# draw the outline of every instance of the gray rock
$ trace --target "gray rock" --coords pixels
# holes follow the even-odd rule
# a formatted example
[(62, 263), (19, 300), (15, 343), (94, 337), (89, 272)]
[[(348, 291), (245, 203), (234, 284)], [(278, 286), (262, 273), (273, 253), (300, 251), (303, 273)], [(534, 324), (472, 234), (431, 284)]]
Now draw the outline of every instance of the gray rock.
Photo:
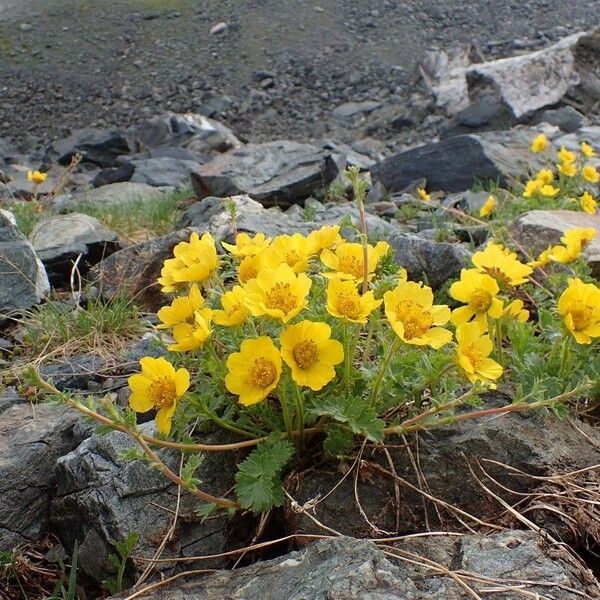
[(500, 185), (507, 185), (508, 178), (521, 177), (528, 167), (533, 170), (543, 167), (541, 160), (529, 151), (530, 143), (537, 133), (515, 130), (503, 132), (490, 132), (479, 134), (463, 135), (428, 144), (399, 153), (373, 166), (371, 172), (373, 179), (382, 183), (388, 191), (401, 191), (413, 181), (420, 178), (426, 178), (429, 190), (443, 190), (447, 192), (457, 192), (469, 189), (476, 180), (499, 180)]
[(600, 126), (589, 126), (587, 127), (583, 127), (575, 132), (558, 137), (553, 139), (553, 142), (557, 148), (563, 146), (570, 150), (580, 152), (580, 144), (583, 140), (589, 143), (598, 151), (600, 151)]
[(121, 248), (117, 234), (106, 227), (96, 219), (87, 215), (76, 213), (53, 217), (37, 222), (30, 236), (30, 240), (36, 252), (46, 267), (51, 283), (56, 286), (64, 285), (69, 282), (73, 265), (79, 255), (83, 256), (78, 265), (80, 273), (86, 273), (89, 268), (114, 252)]
[(83, 390), (98, 389), (100, 383), (105, 376), (104, 374), (108, 369), (108, 364), (106, 359), (100, 356), (91, 354), (86, 354), (78, 356), (73, 356), (69, 358), (60, 359), (54, 362), (40, 365), (40, 373), (43, 378), (51, 380), (54, 386), (61, 391), (74, 390)]
[(544, 250), (550, 245), (560, 244), (560, 238), (566, 230), (576, 227), (586, 228), (591, 227), (596, 229), (597, 235), (586, 247), (583, 253), (592, 269), (592, 273), (596, 278), (600, 278), (600, 215), (588, 215), (587, 213), (564, 210), (534, 210), (521, 215), (510, 223), (509, 228), (516, 241), (526, 250), (536, 254)]
[(534, 123), (541, 123), (545, 122), (558, 127), (563, 131), (567, 133), (571, 133), (576, 131), (583, 127), (585, 121), (585, 117), (581, 113), (571, 106), (565, 106), (557, 109), (551, 109), (542, 111), (534, 120)]
[(58, 211), (69, 211), (76, 210), (82, 206), (106, 207), (109, 206), (120, 206), (141, 201), (148, 201), (160, 199), (164, 196), (164, 191), (143, 183), (123, 182), (106, 185), (83, 192), (72, 194), (67, 194), (57, 197), (53, 203), (53, 208)]
[(27, 309), (40, 302), (50, 290), (47, 274), (32, 246), (23, 235), (19, 232), (14, 223), (14, 216), (7, 211), (0, 210), (0, 321), (2, 316), (14, 311)]
[[(472, 421), (467, 421), (407, 438), (413, 453), (418, 452), (420, 472), (425, 476), (428, 494), (485, 522), (508, 526), (521, 526), (508, 515), (501, 515), (502, 506), (483, 490), (470, 471), (470, 466), (484, 484), (510, 504), (520, 501), (519, 510), (538, 525), (566, 543), (575, 543), (594, 535), (591, 522), (585, 517), (574, 518), (574, 512), (567, 508), (570, 516), (562, 516), (560, 495), (553, 498), (551, 494), (561, 488), (537, 479), (515, 475), (511, 468), (535, 476), (552, 476), (592, 467), (600, 462), (600, 433), (580, 421), (559, 420), (552, 414), (538, 413), (520, 414), (515, 413)], [(399, 481), (402, 502), (396, 507), (394, 480), (367, 466), (370, 462), (389, 470), (391, 466), (380, 452), (369, 452), (362, 457), (370, 476), (362, 478), (359, 488), (360, 499), (366, 515), (383, 530), (396, 533), (396, 522), (401, 523), (401, 533), (414, 533), (426, 530), (464, 531), (455, 513), (424, 497), (416, 491), (421, 485), (408, 451), (402, 448), (389, 451), (399, 477), (413, 486)], [(316, 506), (313, 513), (320, 522), (344, 534), (359, 537), (371, 536), (375, 533), (359, 512), (354, 499), (354, 482), (348, 477), (335, 491)], [(301, 505), (334, 486), (340, 479), (336, 464), (321, 467), (320, 472), (295, 473), (293, 498)], [(294, 533), (315, 533), (318, 528), (308, 518), (288, 509), (290, 528)], [(487, 394), (484, 409), (506, 405), (507, 399), (497, 394)], [(543, 490), (549, 493), (543, 504), (536, 506), (535, 494), (528, 499), (522, 495)], [(573, 485), (584, 484), (584, 473), (573, 479)], [(496, 484), (478, 468), (478, 463), (495, 479)], [(473, 524), (466, 516), (463, 522)]]
[[(395, 559), (371, 542), (343, 537), (316, 542), (299, 551), (232, 571), (220, 571), (205, 577), (182, 580), (152, 590), (139, 597), (149, 600), (246, 600), (254, 599), (277, 600), (284, 598), (291, 600), (331, 600), (335, 599), (380, 600), (460, 600), (470, 597), (455, 580), (413, 562)], [(533, 532), (508, 531), (489, 535), (437, 536), (395, 543), (399, 556), (434, 561), (451, 571), (498, 579), (493, 585), (501, 590), (505, 586), (504, 600), (516, 600), (521, 597), (520, 592), (509, 587), (515, 580), (527, 580), (526, 591), (546, 597), (550, 583), (554, 600), (576, 600), (583, 595), (590, 598), (598, 598), (598, 588), (589, 572), (571, 565), (566, 553), (551, 554)], [(472, 589), (481, 594), (491, 585), (484, 579), (479, 581), (465, 580)]]
[(55, 487), (54, 469), (57, 459), (71, 451), (76, 445), (71, 434), (78, 415), (73, 411), (66, 411), (64, 407), (44, 405), (34, 405), (17, 397), (15, 392), (0, 392), (0, 551), (12, 551), (18, 544), (40, 540), (47, 532), (51, 496)]
[(466, 192), (451, 194), (443, 200), (443, 206), (446, 207), (455, 208), (473, 215), (479, 211), (490, 195), (490, 193), (485, 191), (475, 192), (468, 190)]
[(248, 194), (265, 205), (289, 205), (308, 197), (314, 190), (325, 187), (337, 176), (337, 169), (329, 153), (310, 145), (291, 141), (282, 140), (260, 144), (250, 144), (240, 149), (230, 151), (201, 166), (191, 178), (197, 197), (216, 196), (222, 197), (240, 194)]
[(367, 100), (360, 102), (347, 102), (340, 105), (333, 109), (332, 114), (333, 117), (339, 119), (348, 119), (358, 115), (371, 112), (382, 106), (382, 101)]
[(193, 161), (164, 157), (160, 158), (138, 159), (129, 162), (135, 169), (129, 181), (136, 183), (141, 183), (156, 187), (168, 187), (181, 188), (189, 185), (190, 175), (200, 167), (200, 163)]
[[(58, 461), (56, 469), (57, 495), (52, 504), (51, 515), (51, 526), (66, 547), (71, 549), (76, 539), (80, 542), (80, 566), (85, 573), (97, 580), (107, 577), (111, 570), (107, 561), (108, 554), (113, 551), (114, 543), (126, 538), (129, 533), (137, 532), (140, 538), (134, 554), (141, 556), (152, 556), (172, 523), (172, 512), (176, 504), (177, 488), (162, 473), (149, 467), (145, 461), (124, 462), (121, 458), (122, 452), (137, 445), (127, 435), (113, 431), (107, 435), (94, 435)], [(166, 548), (162, 558), (193, 556), (220, 552), (225, 545), (227, 517), (223, 516), (203, 522), (192, 513), (200, 504), (196, 497), (183, 493), (181, 498), (179, 527)], [(197, 472), (204, 490), (216, 494), (225, 494), (231, 486), (235, 469), (235, 453), (209, 453)], [(179, 454), (160, 450), (159, 455), (172, 470), (179, 471)], [(132, 561), (132, 575), (139, 575), (148, 563)], [(153, 434), (154, 424), (147, 423), (140, 427), (145, 433)], [(159, 570), (172, 571), (176, 565), (160, 562)], [(208, 563), (214, 567), (223, 563), (216, 560)]]

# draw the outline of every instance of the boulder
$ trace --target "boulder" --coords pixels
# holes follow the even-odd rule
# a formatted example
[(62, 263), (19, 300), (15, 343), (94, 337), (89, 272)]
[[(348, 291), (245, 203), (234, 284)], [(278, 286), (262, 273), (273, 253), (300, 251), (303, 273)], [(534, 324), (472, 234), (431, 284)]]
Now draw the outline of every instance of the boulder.
[(559, 127), (563, 132), (572, 133), (580, 129), (584, 126), (586, 118), (581, 113), (571, 106), (566, 106), (556, 109), (550, 109), (542, 111), (534, 118), (534, 123), (547, 123)]
[(332, 112), (332, 116), (337, 119), (344, 120), (360, 115), (371, 112), (381, 107), (383, 102), (372, 100), (367, 100), (360, 102), (348, 102), (338, 105)]
[(37, 223), (30, 236), (30, 240), (36, 252), (46, 267), (51, 283), (55, 286), (68, 285), (73, 266), (78, 257), (82, 255), (77, 267), (82, 274), (86, 274), (90, 267), (121, 248), (117, 234), (106, 227), (96, 219), (87, 215), (75, 213), (47, 218)]
[(576, 227), (586, 228), (591, 227), (596, 229), (597, 235), (587, 246), (583, 252), (594, 276), (600, 279), (600, 215), (590, 215), (586, 213), (564, 210), (533, 210), (519, 216), (510, 223), (509, 228), (516, 241), (526, 250), (536, 254), (544, 250), (550, 245), (560, 244), (560, 238), (566, 230)]
[[(491, 585), (506, 600), (518, 600), (522, 589), (533, 597), (546, 597), (551, 588), (553, 600), (577, 600), (581, 598), (599, 598), (599, 589), (592, 574), (579, 566), (574, 566), (565, 551), (551, 551), (534, 532), (508, 531), (489, 535), (435, 536), (399, 542), (384, 549), (369, 541), (340, 537), (316, 542), (299, 551), (231, 571), (219, 571), (204, 577), (185, 577), (137, 596), (146, 600), (241, 600), (260, 598), (266, 600), (288, 599), (293, 600), (367, 599), (388, 600), (458, 600), (475, 597), (474, 593), (485, 594)], [(474, 591), (470, 595), (456, 579), (439, 573), (440, 568), (459, 574), (469, 574), (461, 582)]]
[[(139, 556), (152, 557), (172, 524), (177, 497), (177, 487), (160, 472), (141, 460), (127, 462), (122, 459), (122, 452), (137, 446), (127, 435), (119, 432), (112, 432), (106, 435), (93, 435), (73, 451), (59, 459), (56, 469), (57, 491), (51, 510), (51, 526), (67, 548), (72, 548), (75, 540), (79, 540), (79, 566), (88, 575), (99, 581), (111, 574), (108, 558), (116, 543), (135, 531), (140, 537), (134, 553)], [(227, 514), (204, 521), (193, 513), (202, 505), (195, 496), (182, 492), (178, 525), (163, 554), (163, 558), (194, 556), (223, 552), (227, 539)], [(208, 453), (195, 475), (202, 481), (202, 489), (214, 494), (225, 494), (233, 484), (235, 453)], [(160, 450), (159, 455), (172, 470), (178, 472), (180, 467), (179, 453)], [(133, 560), (130, 574), (139, 576), (148, 563)], [(157, 569), (163, 571), (173, 571), (175, 564), (159, 563)], [(154, 426), (151, 422), (140, 426), (145, 433), (153, 435)], [(215, 559), (207, 565), (214, 567), (223, 563)], [(204, 441), (210, 442), (210, 436), (204, 436)]]
[(25, 310), (40, 302), (50, 290), (47, 274), (33, 247), (17, 229), (13, 215), (7, 211), (0, 210), (0, 321), (2, 316), (13, 311)]
[(129, 181), (136, 183), (141, 183), (156, 187), (170, 187), (179, 188), (189, 186), (190, 177), (192, 173), (198, 170), (200, 163), (193, 161), (168, 157), (160, 157), (156, 158), (138, 159), (133, 160), (129, 163), (134, 169)]
[(119, 182), (92, 189), (82, 192), (70, 194), (65, 194), (56, 198), (53, 203), (53, 208), (58, 211), (76, 211), (79, 207), (86, 206), (100, 207), (121, 206), (142, 201), (148, 201), (160, 199), (164, 196), (164, 191), (143, 183)]
[(15, 391), (10, 389), (0, 393), (0, 551), (11, 552), (17, 545), (39, 540), (46, 535), (50, 509), (50, 501), (54, 493), (55, 483), (54, 470), (57, 459), (71, 451), (77, 445), (73, 437), (73, 428), (79, 414), (61, 407), (46, 405), (34, 405), (20, 398)]
[[(337, 463), (324, 464), (320, 469), (294, 474), (287, 487), (290, 494), (301, 506), (321, 496), (340, 482), (339, 486), (317, 503), (312, 513), (323, 524), (346, 535), (357, 537), (381, 536), (383, 532), (416, 533), (426, 530), (463, 531), (466, 526), (474, 526), (475, 519), (502, 526), (521, 526), (492, 495), (486, 493), (475, 477), (511, 506), (519, 501), (518, 509), (538, 525), (566, 543), (576, 545), (587, 539), (596, 540), (595, 524), (584, 512), (577, 514), (578, 498), (563, 503), (560, 495), (571, 494), (567, 490), (596, 485), (596, 475), (584, 472), (566, 478), (564, 484), (535, 478), (563, 474), (593, 467), (600, 463), (600, 434), (593, 428), (577, 420), (560, 420), (551, 413), (514, 413), (473, 421), (467, 421), (407, 437), (406, 442), (390, 440), (389, 453), (399, 480), (396, 490), (388, 458), (380, 450), (364, 451), (358, 481), (358, 495), (365, 515), (380, 531), (375, 531), (358, 509), (354, 489), (354, 477), (347, 477), (342, 483)], [(288, 522), (293, 533), (314, 533), (323, 531), (291, 505), (288, 509)], [(498, 394), (488, 394), (483, 408), (495, 408), (506, 404), (507, 400)], [(536, 503), (535, 492), (547, 492), (543, 503)], [(413, 458), (418, 454), (418, 469)], [(419, 489), (425, 490), (428, 496), (419, 493)], [(402, 501), (396, 504), (397, 493)]]
[(242, 148), (230, 151), (201, 166), (192, 176), (192, 181), (196, 195), (200, 198), (211, 196), (223, 197), (241, 194), (248, 194), (266, 206), (279, 205), (287, 206), (305, 199), (314, 191), (326, 187), (339, 174), (329, 152), (308, 144), (282, 140), (258, 144), (249, 144)]
[(529, 151), (532, 138), (538, 133), (531, 131), (512, 130), (504, 132), (489, 132), (478, 134), (462, 135), (423, 145), (392, 156), (372, 167), (371, 174), (374, 181), (380, 181), (389, 192), (402, 191), (414, 181), (424, 178), (430, 191), (441, 190), (448, 192), (458, 192), (470, 189), (476, 181), (498, 180), (501, 185), (507, 185), (511, 179), (524, 177), (528, 169), (536, 170), (544, 166), (540, 158)]

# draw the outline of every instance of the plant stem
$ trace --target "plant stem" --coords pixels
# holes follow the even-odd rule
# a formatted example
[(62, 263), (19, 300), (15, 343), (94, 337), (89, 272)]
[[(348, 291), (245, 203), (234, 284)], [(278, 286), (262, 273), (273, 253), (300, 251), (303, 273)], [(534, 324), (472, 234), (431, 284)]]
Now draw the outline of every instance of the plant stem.
[(379, 368), (372, 391), (370, 398), (370, 404), (374, 405), (377, 399), (380, 387), (386, 372), (393, 356), (400, 346), (402, 342), (397, 336), (391, 345)]
[(285, 383), (281, 383), (278, 388), (279, 390), (279, 398), (282, 409), (282, 413), (286, 430), (287, 435), (290, 439), (294, 439), (294, 434), (292, 426), (292, 421), (290, 413), (288, 407), (288, 402), (287, 395), (285, 389)]
[(226, 421), (210, 411), (206, 405), (202, 404), (201, 407), (205, 415), (218, 425), (223, 428), (248, 438), (255, 438), (256, 433), (251, 432), (246, 430)]
[(348, 324), (344, 323), (343, 328), (344, 350), (344, 376), (343, 380), (345, 389), (347, 394), (349, 394), (350, 388), (351, 364), (352, 359), (351, 355), (350, 346), (350, 341), (351, 337)]
[(559, 377), (564, 377), (567, 371), (570, 355), (570, 335), (565, 335), (563, 340), (561, 352), (561, 362), (559, 374)]
[(503, 334), (502, 319), (496, 319), (495, 326), (495, 336), (496, 346), (498, 361), (500, 364), (504, 364), (502, 343), (503, 341)]
[(299, 441), (299, 445), (300, 449), (304, 449), (305, 442), (304, 427), (304, 403), (301, 391), (299, 386), (295, 383), (296, 406), (296, 410), (297, 422), (296, 426), (298, 434)]

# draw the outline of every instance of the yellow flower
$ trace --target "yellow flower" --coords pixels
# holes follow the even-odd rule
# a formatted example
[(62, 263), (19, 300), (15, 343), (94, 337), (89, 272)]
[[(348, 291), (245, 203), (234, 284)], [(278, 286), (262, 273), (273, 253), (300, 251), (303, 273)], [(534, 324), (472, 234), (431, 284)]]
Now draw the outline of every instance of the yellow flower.
[(400, 339), (406, 343), (423, 346), (428, 345), (436, 349), (440, 348), (451, 340), (452, 336), (451, 332), (438, 326), (446, 324), (450, 320), (451, 312), (447, 305), (433, 305), (433, 293), (431, 289), (421, 283), (411, 282), (402, 282), (395, 289), (384, 294), (385, 309), (386, 315), (393, 329)]
[(221, 298), (222, 310), (216, 310), (213, 314), (213, 321), (219, 325), (226, 326), (234, 326), (239, 325), (244, 322), (250, 313), (245, 304), (245, 293), (241, 286), (234, 286), (231, 290), (224, 293)]
[(43, 184), (47, 178), (48, 174), (35, 169), (34, 171), (28, 171), (27, 176), (28, 181), (37, 185)]
[(503, 316), (507, 317), (518, 322), (522, 323), (526, 322), (529, 318), (529, 311), (524, 308), (524, 304), (523, 300), (519, 299), (515, 299), (504, 308)]
[[(334, 272), (323, 273), (326, 277), (353, 280), (357, 282), (362, 281), (364, 277), (364, 253), (362, 244), (358, 243), (353, 243), (345, 242), (338, 245), (334, 251), (325, 248), (321, 254), (321, 261)], [(390, 247), (387, 242), (380, 241), (375, 246), (367, 245), (367, 265), (369, 278), (373, 275), (381, 258), (388, 253)]]
[(558, 311), (562, 318), (567, 329), (580, 344), (590, 344), (593, 338), (600, 337), (600, 288), (593, 284), (586, 284), (578, 278), (572, 278), (568, 280), (568, 285), (558, 301)]
[(182, 242), (176, 245), (174, 249), (174, 256), (184, 265), (180, 268), (174, 268), (172, 272), (172, 277), (177, 283), (188, 282), (203, 282), (209, 279), (217, 269), (219, 265), (219, 259), (216, 252), (215, 243), (213, 237), (208, 233), (203, 234), (201, 239), (196, 232), (191, 234), (190, 242)]
[(424, 188), (417, 188), (417, 193), (420, 199), (428, 203), (431, 199), (430, 193), (429, 195)]
[(585, 179), (589, 182), (593, 183), (597, 183), (600, 179), (600, 175), (595, 167), (591, 165), (585, 165), (582, 169), (582, 174)]
[(584, 156), (589, 157), (587, 158), (592, 158), (596, 156), (596, 152), (594, 150), (591, 145), (584, 141), (581, 144), (581, 150)]
[(173, 258), (171, 259), (166, 259), (161, 270), (161, 274), (157, 281), (161, 286), (161, 291), (164, 293), (170, 293), (178, 291), (187, 285), (185, 282), (176, 281), (174, 277), (175, 272), (185, 268), (184, 263), (178, 259)]
[(560, 191), (560, 189), (548, 184), (545, 184), (547, 185), (543, 185), (540, 189), (540, 192), (543, 196), (548, 197), (553, 197), (557, 195)]
[(497, 205), (495, 198), (491, 194), (485, 202), (481, 208), (479, 212), (479, 217), (485, 217), (489, 216), (493, 212)]
[(339, 341), (331, 339), (331, 327), (325, 323), (305, 320), (297, 324), (288, 326), (280, 336), (281, 346), (281, 356), (291, 370), (293, 380), (299, 385), (308, 387), (315, 391), (320, 390), (335, 378), (335, 366), (344, 360), (343, 346)]
[(577, 157), (574, 152), (568, 150), (563, 146), (557, 154), (559, 161), (563, 163), (571, 163), (575, 162)]
[(229, 244), (221, 241), (221, 245), (234, 256), (239, 257), (254, 256), (261, 253), (267, 249), (271, 242), (271, 238), (267, 238), (264, 234), (259, 233), (252, 237), (246, 233), (242, 232), (237, 234), (235, 244)]
[(456, 333), (457, 345), (457, 362), (466, 375), (470, 382), (474, 383), (478, 381), (489, 384), (491, 388), (495, 388), (493, 381), (497, 379), (502, 375), (503, 369), (501, 365), (489, 357), (493, 349), (493, 345), (488, 335), (482, 335), (481, 331), (476, 323), (464, 323), (457, 327)]
[(595, 239), (596, 231), (594, 228), (573, 228), (566, 231), (561, 238), (564, 246), (558, 245), (552, 248), (550, 257), (553, 261), (565, 264), (572, 262), (578, 258), (583, 250), (591, 240)]
[(594, 215), (596, 212), (597, 206), (597, 202), (590, 193), (586, 191), (581, 197), (580, 201), (580, 205), (583, 211), (589, 214)]
[(243, 258), (238, 267), (238, 280), (243, 284), (257, 277), (258, 274), (264, 266), (263, 254), (253, 256), (247, 256)]
[(528, 198), (532, 197), (534, 193), (538, 191), (541, 187), (540, 183), (537, 179), (535, 180), (529, 180), (526, 184), (525, 189), (523, 192), (523, 197)]
[(266, 269), (260, 272), (256, 278), (249, 281), (244, 287), (246, 305), (254, 316), (266, 315), (279, 319), (285, 324), (307, 306), (307, 297), (312, 284), (311, 279), (303, 273), (295, 274), (291, 267), (284, 263), (273, 269)]
[(531, 144), (530, 148), (532, 152), (537, 153), (543, 152), (546, 149), (548, 141), (544, 134), (540, 134), (534, 138)]
[(241, 344), (239, 352), (233, 353), (227, 358), (226, 365), (228, 372), (225, 378), (225, 386), (231, 393), (239, 396), (239, 402), (246, 406), (258, 403), (267, 397), (270, 392), (276, 387), (281, 376), (282, 366), (280, 353), (269, 337), (264, 336), (256, 338), (244, 340)]
[(575, 163), (569, 162), (571, 163), (561, 163), (557, 165), (559, 171), (563, 174), (568, 177), (574, 177), (577, 173), (577, 167)]
[(550, 184), (554, 179), (554, 173), (549, 169), (541, 169), (536, 176), (536, 180), (540, 183), (540, 187), (545, 184)]
[(310, 232), (307, 238), (309, 253), (312, 255), (320, 253), (322, 250), (331, 248), (338, 245), (344, 241), (339, 232), (340, 227), (336, 225), (337, 226), (324, 226), (317, 230)]
[(284, 263), (291, 267), (296, 273), (305, 272), (308, 266), (309, 250), (307, 239), (299, 233), (291, 235), (282, 235), (275, 238), (270, 247), (262, 256), (265, 265), (272, 268)]
[(496, 280), (500, 287), (507, 286), (516, 286), (525, 283), (532, 272), (532, 268), (524, 264), (519, 261), (516, 254), (500, 244), (490, 242), (484, 250), (475, 253), (472, 258), (473, 264), (477, 267), (480, 272), (488, 274)]
[(548, 246), (546, 249), (539, 254), (538, 258), (534, 260), (527, 263), (529, 267), (535, 268), (542, 267), (550, 264), (551, 260), (552, 246)]
[(179, 323), (173, 326), (172, 333), (175, 343), (168, 346), (167, 349), (173, 352), (184, 352), (198, 350), (210, 336), (212, 332), (211, 325), (213, 313), (214, 311), (209, 308), (203, 308), (194, 312), (194, 317), (192, 322), (185, 322)]
[(499, 287), (495, 279), (474, 269), (462, 269), (460, 281), (454, 282), (449, 289), (449, 296), (467, 305), (454, 309), (451, 319), (453, 324), (458, 325), (472, 320), (478, 324), (482, 332), (488, 331), (488, 316), (496, 319), (501, 317), (503, 313), (503, 301), (496, 297), (499, 292)]
[(375, 300), (373, 291), (369, 291), (363, 295), (360, 295), (356, 287), (356, 282), (349, 280), (330, 279), (327, 290), (327, 310), (332, 316), (356, 323), (366, 323), (368, 317), (373, 310), (381, 305), (382, 300)]
[(128, 383), (132, 393), (129, 399), (129, 406), (138, 413), (145, 413), (153, 408), (157, 410), (156, 419), (156, 426), (159, 433), (165, 436), (169, 434), (171, 427), (171, 421), (176, 408), (177, 399), (184, 395), (190, 384), (190, 373), (182, 367), (176, 371), (172, 365), (166, 359), (145, 357), (140, 360), (141, 373), (137, 373), (129, 377)]
[(175, 298), (172, 302), (170, 306), (165, 306), (158, 311), (157, 316), (161, 322), (156, 328), (163, 329), (171, 327), (179, 323), (192, 323), (194, 320), (194, 315), (195, 311), (201, 308), (204, 303), (204, 299), (197, 285), (192, 285), (188, 296), (180, 296)]

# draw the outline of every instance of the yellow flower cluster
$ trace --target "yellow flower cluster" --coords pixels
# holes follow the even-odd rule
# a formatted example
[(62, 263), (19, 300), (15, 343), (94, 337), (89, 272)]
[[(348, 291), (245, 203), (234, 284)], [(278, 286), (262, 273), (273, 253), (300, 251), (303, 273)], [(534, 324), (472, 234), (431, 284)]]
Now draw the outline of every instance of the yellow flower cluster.
[(561, 238), (562, 245), (549, 246), (533, 261), (529, 262), (528, 265), (533, 268), (537, 268), (545, 266), (553, 262), (564, 264), (568, 264), (578, 259), (585, 248), (595, 237), (597, 232), (594, 228), (573, 228), (566, 231)]

